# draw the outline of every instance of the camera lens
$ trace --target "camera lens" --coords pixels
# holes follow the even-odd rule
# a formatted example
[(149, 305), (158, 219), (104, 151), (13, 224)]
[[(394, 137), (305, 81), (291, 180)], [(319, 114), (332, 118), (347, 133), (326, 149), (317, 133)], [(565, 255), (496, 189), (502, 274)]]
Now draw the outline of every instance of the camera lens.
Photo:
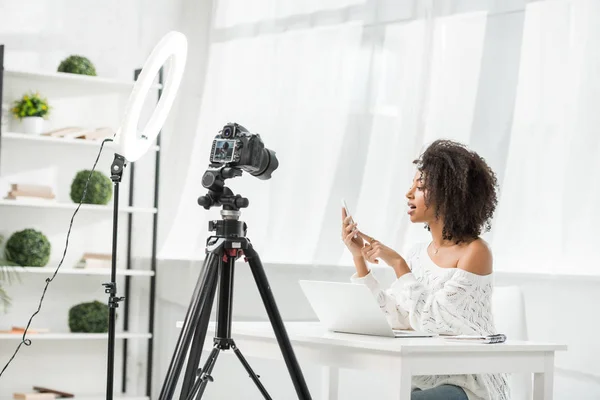
[(279, 164), (278, 160), (274, 151), (266, 148), (264, 148), (260, 157), (260, 165), (259, 170), (251, 174), (262, 180), (266, 180), (270, 179), (273, 172), (278, 168)]

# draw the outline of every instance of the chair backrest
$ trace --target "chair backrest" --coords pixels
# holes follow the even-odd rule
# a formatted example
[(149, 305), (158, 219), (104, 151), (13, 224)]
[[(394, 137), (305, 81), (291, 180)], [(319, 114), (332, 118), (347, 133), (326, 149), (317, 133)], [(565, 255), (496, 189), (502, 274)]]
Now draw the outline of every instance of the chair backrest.
[(492, 300), (492, 311), (497, 331), (506, 334), (508, 338), (515, 340), (528, 340), (526, 320), (524, 296), (520, 288), (516, 286), (499, 286), (494, 288)]
[[(524, 295), (518, 286), (496, 286), (492, 298), (492, 310), (497, 332), (505, 334), (509, 340), (528, 340)], [(532, 378), (531, 374), (511, 374), (509, 378), (509, 382), (511, 390), (511, 400), (530, 400), (532, 395)]]

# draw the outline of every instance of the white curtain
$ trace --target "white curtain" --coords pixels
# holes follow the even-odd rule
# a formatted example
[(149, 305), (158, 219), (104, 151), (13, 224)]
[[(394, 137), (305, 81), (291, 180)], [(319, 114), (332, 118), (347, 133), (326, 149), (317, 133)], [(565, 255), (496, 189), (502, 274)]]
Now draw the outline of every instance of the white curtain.
[(511, 2), (344, 0), (317, 1), (215, 0), (211, 45), (207, 57), (208, 69), (195, 142), (188, 147), (192, 155), (177, 209), (169, 211), (169, 232), (159, 254), (165, 258), (203, 258), (208, 220), (218, 218), (218, 210), (204, 211), (195, 202), (205, 192), (200, 183), (208, 162), (210, 145), (215, 134), (228, 122), (238, 122), (262, 137), (267, 147), (276, 151), (281, 165), (271, 180), (261, 181), (249, 175), (227, 181), (234, 192), (250, 198), (250, 207), (241, 214), (249, 226), (248, 234), (265, 262), (311, 264), (350, 264), (350, 257), (340, 241), (340, 198), (345, 198), (361, 229), (403, 252), (414, 241), (428, 239), (422, 225), (411, 225), (407, 217), (404, 196), (414, 173), (412, 162), (429, 142), (441, 137), (462, 141), (480, 153), (497, 172), (501, 189), (500, 202), (491, 233), (484, 236), (493, 245), (497, 270), (536, 272), (594, 272), (591, 251), (599, 236), (592, 231), (600, 219), (595, 207), (599, 199), (600, 164), (595, 155), (600, 149), (600, 137), (594, 130), (596, 98), (599, 92), (595, 74), (600, 52), (600, 6), (594, 0)]
[(571, 274), (600, 274), (594, 251), (600, 239), (597, 228), (600, 223), (600, 157), (600, 142), (598, 105), (600, 101), (600, 81), (597, 76), (600, 65), (600, 3), (593, 0), (551, 1), (531, 4), (527, 7), (515, 111), (501, 202), (497, 218), (494, 244), (497, 250), (498, 260), (504, 268), (516, 271), (564, 273)]
[(265, 261), (280, 261), (311, 262), (325, 210), (322, 205), (331, 189), (341, 152), (340, 148), (355, 86), (362, 84), (357, 70), (361, 63), (360, 48), (361, 24), (351, 22), (339, 26), (295, 30), (275, 35), (271, 34), (216, 43), (210, 48), (208, 73), (197, 135), (192, 151), (197, 155), (189, 166), (187, 182), (162, 257), (202, 257), (203, 243), (209, 234), (206, 229), (208, 219), (219, 218), (216, 209), (209, 213), (198, 207), (194, 200), (207, 191), (200, 186), (202, 173), (206, 170), (212, 140), (225, 123), (238, 122), (254, 133), (260, 134), (267, 147), (276, 151), (280, 165), (271, 180), (261, 181), (247, 174), (240, 178), (231, 179), (227, 183), (232, 190), (250, 199), (250, 207), (243, 210), (243, 219), (249, 226), (248, 234)]

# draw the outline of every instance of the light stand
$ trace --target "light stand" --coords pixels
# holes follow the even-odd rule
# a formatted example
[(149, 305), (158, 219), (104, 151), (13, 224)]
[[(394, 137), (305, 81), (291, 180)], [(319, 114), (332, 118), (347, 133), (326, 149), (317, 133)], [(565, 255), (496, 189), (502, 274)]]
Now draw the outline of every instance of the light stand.
[[(143, 156), (151, 147), (157, 138), (172, 106), (183, 76), (187, 55), (187, 40), (185, 36), (178, 32), (173, 31), (166, 34), (153, 49), (135, 83), (127, 104), (121, 125), (115, 135), (117, 150), (111, 169), (111, 179), (114, 185), (113, 233), (112, 252), (111, 282), (104, 284), (106, 293), (109, 294), (109, 323), (107, 381), (107, 400), (113, 400), (116, 307), (124, 298), (117, 296), (116, 273), (119, 187), (126, 161), (133, 163)], [(160, 98), (152, 115), (145, 125), (143, 131), (139, 132), (138, 127), (146, 97), (155, 84), (153, 80), (168, 60), (169, 66), (166, 80), (160, 91)], [(152, 348), (150, 344), (149, 351), (147, 392), (150, 397), (151, 364)], [(151, 316), (151, 325), (154, 320)]]
[(112, 244), (111, 277), (111, 282), (103, 284), (105, 291), (109, 296), (108, 302), (109, 312), (108, 343), (107, 383), (106, 400), (113, 400), (114, 374), (115, 336), (116, 314), (116, 308), (118, 308), (118, 303), (126, 298), (117, 296), (116, 270), (117, 256), (118, 213), (119, 197), (119, 188), (125, 166), (125, 157), (115, 153), (114, 159), (111, 168), (111, 179), (114, 185), (113, 200), (113, 221)]

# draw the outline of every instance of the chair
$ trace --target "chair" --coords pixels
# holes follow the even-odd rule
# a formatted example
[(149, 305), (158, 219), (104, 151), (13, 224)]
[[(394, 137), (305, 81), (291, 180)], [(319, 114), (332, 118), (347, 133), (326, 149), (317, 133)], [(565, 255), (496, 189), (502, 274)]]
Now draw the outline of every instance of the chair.
[[(496, 328), (498, 333), (504, 333), (509, 340), (528, 340), (524, 297), (520, 288), (516, 286), (499, 286), (494, 288), (494, 292), (492, 298), (492, 313), (494, 317)], [(512, 396), (512, 400), (530, 400), (532, 395), (532, 378), (531, 374), (510, 374), (509, 381)]]

